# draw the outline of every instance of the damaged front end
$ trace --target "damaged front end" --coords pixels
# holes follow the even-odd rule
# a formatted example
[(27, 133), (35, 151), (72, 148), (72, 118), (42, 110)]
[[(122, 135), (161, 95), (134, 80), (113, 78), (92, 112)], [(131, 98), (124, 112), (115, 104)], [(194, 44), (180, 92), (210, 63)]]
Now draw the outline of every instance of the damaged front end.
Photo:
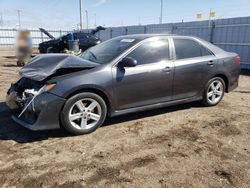
[(98, 64), (85, 60), (79, 57), (70, 55), (62, 54), (50, 54), (46, 55), (39, 55), (33, 58), (30, 63), (23, 67), (20, 71), (20, 75), (22, 78), (14, 84), (12, 84), (8, 92), (7, 91), (6, 103), (13, 112), (13, 119), (19, 124), (23, 125), (23, 126), (32, 130), (40, 130), (55, 129), (60, 127), (59, 122), (60, 112), (65, 102), (65, 99), (50, 92), (56, 85), (55, 83), (49, 83), (53, 78), (62, 76), (83, 70), (91, 69), (97, 66)]
[(60, 111), (65, 101), (65, 99), (59, 97), (49, 93), (49, 90), (53, 88), (56, 84), (49, 84), (44, 81), (36, 81), (26, 78), (22, 78), (14, 84), (13, 83), (7, 93), (6, 99), (6, 103), (13, 113), (12, 117), (16, 122), (29, 129), (34, 130), (40, 130), (55, 129), (60, 127), (58, 119)]
[(43, 87), (44, 83), (35, 81), (25, 78), (21, 78), (19, 81), (14, 84), (13, 83), (7, 93), (6, 99), (6, 103), (11, 110), (13, 110), (22, 109), (29, 101), (31, 99), (36, 95), (37, 95), (38, 91)]

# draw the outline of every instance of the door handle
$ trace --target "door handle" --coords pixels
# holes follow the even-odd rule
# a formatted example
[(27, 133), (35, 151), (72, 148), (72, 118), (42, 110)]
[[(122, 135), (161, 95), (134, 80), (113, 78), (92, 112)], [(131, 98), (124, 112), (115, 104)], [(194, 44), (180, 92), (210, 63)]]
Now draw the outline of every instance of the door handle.
[(169, 73), (170, 72), (173, 70), (169, 67), (166, 67), (161, 71)]
[(207, 63), (208, 65), (213, 66), (214, 65), (214, 61), (212, 60)]

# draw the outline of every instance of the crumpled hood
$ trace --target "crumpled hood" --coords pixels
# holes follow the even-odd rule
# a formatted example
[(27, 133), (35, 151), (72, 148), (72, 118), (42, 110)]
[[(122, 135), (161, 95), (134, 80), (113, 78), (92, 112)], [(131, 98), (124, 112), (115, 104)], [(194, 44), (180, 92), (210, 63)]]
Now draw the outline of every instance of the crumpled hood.
[(85, 69), (93, 68), (99, 65), (99, 64), (88, 61), (81, 58), (77, 56), (65, 54), (47, 54), (43, 55), (39, 55), (31, 59), (30, 63), (23, 67), (20, 71), (20, 75), (23, 77), (28, 78), (32, 80), (39, 81), (41, 81), (54, 74), (60, 69), (73, 69), (80, 68)]

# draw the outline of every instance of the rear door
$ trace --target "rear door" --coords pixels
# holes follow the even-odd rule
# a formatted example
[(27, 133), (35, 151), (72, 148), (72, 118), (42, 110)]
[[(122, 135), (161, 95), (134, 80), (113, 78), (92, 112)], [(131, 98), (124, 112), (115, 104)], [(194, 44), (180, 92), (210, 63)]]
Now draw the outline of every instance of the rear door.
[(184, 38), (178, 37), (174, 38), (173, 36), (172, 40), (173, 40), (175, 55), (175, 62), (174, 60), (175, 68), (174, 82), (173, 91), (173, 99), (176, 100), (188, 98), (193, 97), (199, 94), (203, 90), (204, 86), (214, 70), (216, 62), (216, 58), (211, 51), (201, 44), (196, 40), (192, 38)]
[(119, 110), (148, 105), (171, 100), (172, 96), (173, 72), (173, 62), (169, 60), (169, 43), (168, 39), (160, 39), (153, 41), (146, 41), (131, 52), (126, 57), (131, 57), (137, 60), (138, 64), (136, 67), (127, 67), (123, 69), (116, 66), (112, 68), (114, 92), (116, 97), (116, 109)]

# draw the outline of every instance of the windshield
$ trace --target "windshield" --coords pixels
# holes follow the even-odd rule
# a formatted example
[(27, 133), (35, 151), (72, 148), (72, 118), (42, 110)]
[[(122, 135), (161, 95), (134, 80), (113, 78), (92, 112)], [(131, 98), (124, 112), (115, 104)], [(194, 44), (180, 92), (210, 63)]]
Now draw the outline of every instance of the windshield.
[(110, 62), (116, 58), (118, 56), (131, 47), (136, 43), (137, 43), (136, 39), (132, 39), (124, 38), (118, 37), (120, 38), (115, 38), (102, 43), (89, 49), (82, 53), (80, 57), (87, 60), (97, 63), (101, 64), (105, 64)]

